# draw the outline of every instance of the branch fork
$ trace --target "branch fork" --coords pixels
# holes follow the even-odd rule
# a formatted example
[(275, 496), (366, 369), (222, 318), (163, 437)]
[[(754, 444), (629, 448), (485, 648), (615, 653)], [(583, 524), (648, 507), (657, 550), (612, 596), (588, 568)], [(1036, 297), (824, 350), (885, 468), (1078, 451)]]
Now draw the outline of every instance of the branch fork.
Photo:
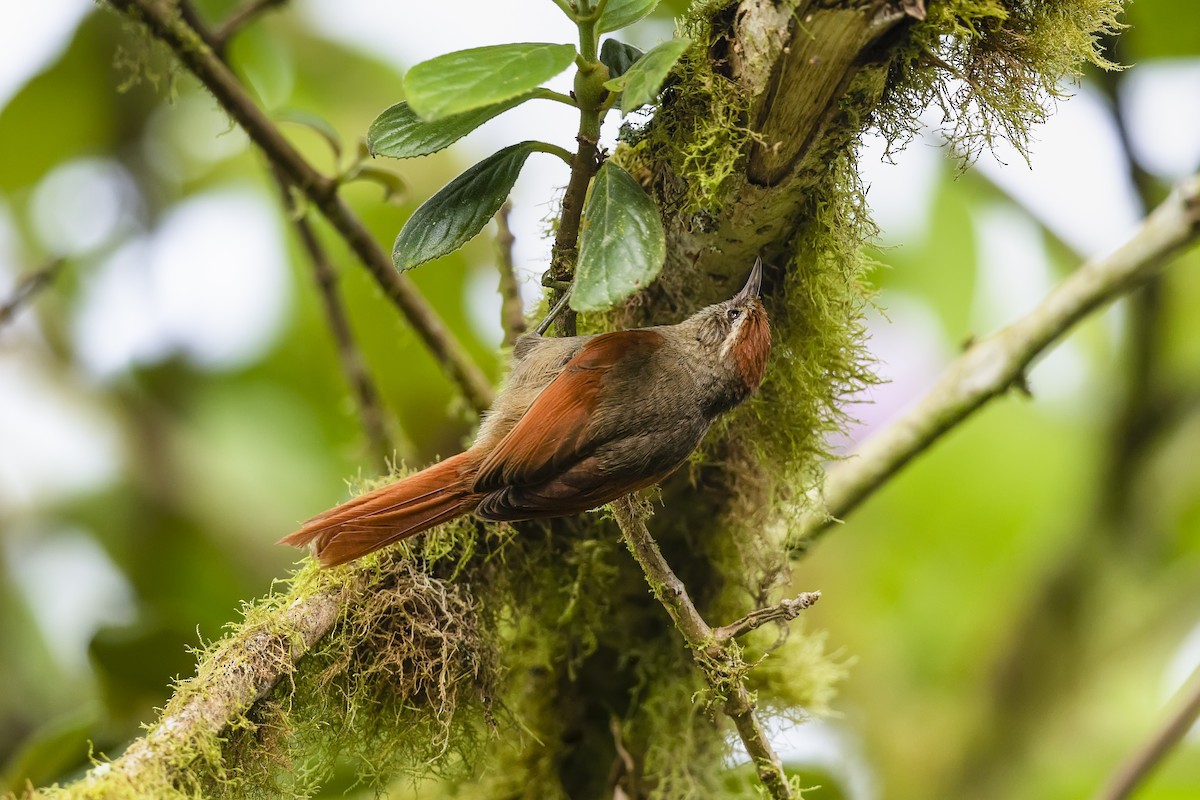
[(759, 609), (722, 628), (713, 629), (704, 620), (690, 598), (685, 585), (672, 570), (646, 527), (645, 520), (649, 513), (648, 505), (630, 495), (611, 505), (625, 543), (642, 569), (654, 595), (661, 602), (694, 654), (697, 663), (715, 696), (725, 699), (723, 710), (733, 721), (739, 736), (756, 767), (758, 775), (768, 795), (775, 800), (786, 800), (795, 796), (779, 757), (771, 745), (756, 711), (755, 696), (746, 686), (745, 676), (750, 667), (742, 658), (734, 638), (773, 620), (790, 620), (819, 599), (820, 592), (808, 592), (769, 608)]

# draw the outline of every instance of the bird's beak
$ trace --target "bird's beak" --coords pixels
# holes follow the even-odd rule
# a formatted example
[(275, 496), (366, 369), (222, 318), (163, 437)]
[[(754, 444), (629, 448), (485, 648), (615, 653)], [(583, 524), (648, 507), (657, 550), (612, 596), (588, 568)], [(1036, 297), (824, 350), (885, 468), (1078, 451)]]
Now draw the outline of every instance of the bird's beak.
[(761, 258), (756, 258), (754, 265), (745, 285), (737, 295), (733, 298), (733, 302), (738, 304), (747, 302), (760, 297), (762, 273), (762, 265)]

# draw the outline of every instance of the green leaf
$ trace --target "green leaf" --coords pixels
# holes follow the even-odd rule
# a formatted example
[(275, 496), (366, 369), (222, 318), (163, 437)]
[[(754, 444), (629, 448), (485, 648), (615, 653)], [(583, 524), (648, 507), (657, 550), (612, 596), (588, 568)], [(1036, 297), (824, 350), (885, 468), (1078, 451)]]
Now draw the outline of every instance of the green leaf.
[(623, 75), (605, 82), (604, 86), (610, 90), (622, 92), (620, 103), (623, 114), (654, 101), (672, 68), (692, 42), (688, 39), (682, 38), (662, 43), (648, 52), (628, 69)]
[(644, 52), (633, 46), (611, 38), (605, 40), (600, 48), (599, 60), (608, 67), (611, 78), (616, 78), (624, 74), (629, 68), (634, 63), (644, 56)]
[(367, 143), (372, 156), (380, 155), (395, 158), (409, 158), (431, 154), (440, 151), (494, 117), (530, 99), (531, 95), (527, 93), (506, 101), (429, 122), (421, 120), (412, 110), (407, 102), (398, 103), (388, 108), (377, 117), (368, 130)]
[(576, 50), (571, 44), (521, 43), (482, 47), (450, 53), (413, 66), (404, 78), (404, 88), (411, 109), (421, 118), (427, 121), (437, 120), (514, 98), (527, 93), (563, 71), (574, 61)]
[(605, 162), (595, 177), (584, 215), (576, 277), (569, 304), (577, 311), (596, 311), (606, 309), (653, 281), (661, 270), (665, 257), (665, 236), (655, 204), (630, 174), (611, 162)]
[(409, 219), (397, 237), (393, 249), (393, 262), (400, 270), (407, 270), (456, 250), (476, 235), (499, 209), (508, 195), (526, 159), (531, 153), (542, 149), (543, 145), (537, 142), (523, 142), (503, 149), (468, 169), (420, 206)]
[(603, 33), (619, 29), (630, 25), (648, 15), (658, 4), (659, 0), (609, 0), (599, 19), (597, 26), (597, 33)]

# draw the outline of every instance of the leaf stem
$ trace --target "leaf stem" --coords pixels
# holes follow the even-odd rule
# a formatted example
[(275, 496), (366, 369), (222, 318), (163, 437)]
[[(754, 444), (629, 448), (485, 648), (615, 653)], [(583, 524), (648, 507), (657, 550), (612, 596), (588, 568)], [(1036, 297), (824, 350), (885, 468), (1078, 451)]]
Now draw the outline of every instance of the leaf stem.
[(531, 141), (529, 144), (538, 152), (554, 155), (560, 158), (568, 165), (573, 165), (575, 155), (565, 148), (551, 143), (536, 141)]
[(579, 108), (575, 99), (568, 95), (542, 87), (535, 90), (531, 95), (532, 98), (552, 100), (569, 106), (573, 108)]

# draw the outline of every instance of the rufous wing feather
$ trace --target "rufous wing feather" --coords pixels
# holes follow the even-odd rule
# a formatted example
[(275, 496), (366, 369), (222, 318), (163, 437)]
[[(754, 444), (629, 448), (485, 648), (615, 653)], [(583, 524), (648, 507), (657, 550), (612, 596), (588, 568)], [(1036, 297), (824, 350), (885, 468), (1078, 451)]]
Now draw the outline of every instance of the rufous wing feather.
[(645, 480), (622, 484), (617, 476), (603, 474), (591, 454), (605, 442), (594, 424), (595, 414), (613, 370), (641, 363), (662, 344), (662, 335), (650, 330), (632, 330), (599, 335), (590, 341), (541, 392), (513, 428), (482, 461), (472, 488), (482, 497), (476, 513), (489, 520), (515, 520), (560, 515), (590, 509), (649, 484)]
[(352, 499), (309, 520), (298, 530), (281, 539), (280, 543), (300, 547), (312, 545), (314, 555), (323, 567), (332, 567), (358, 558), (380, 548), (472, 511), (480, 499), (469, 490), (472, 455), (468, 452), (454, 456), (417, 473), (376, 490)]

